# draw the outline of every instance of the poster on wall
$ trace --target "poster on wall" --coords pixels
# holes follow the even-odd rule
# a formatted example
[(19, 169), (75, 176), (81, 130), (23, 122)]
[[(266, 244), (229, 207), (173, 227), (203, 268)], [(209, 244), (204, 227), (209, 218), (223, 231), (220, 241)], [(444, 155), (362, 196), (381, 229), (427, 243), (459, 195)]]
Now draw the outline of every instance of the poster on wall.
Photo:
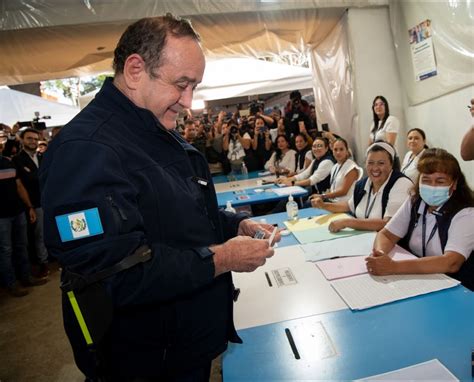
[(437, 75), (436, 61), (433, 46), (431, 24), (431, 20), (428, 19), (408, 30), (411, 53), (416, 81), (421, 81), (434, 76)]

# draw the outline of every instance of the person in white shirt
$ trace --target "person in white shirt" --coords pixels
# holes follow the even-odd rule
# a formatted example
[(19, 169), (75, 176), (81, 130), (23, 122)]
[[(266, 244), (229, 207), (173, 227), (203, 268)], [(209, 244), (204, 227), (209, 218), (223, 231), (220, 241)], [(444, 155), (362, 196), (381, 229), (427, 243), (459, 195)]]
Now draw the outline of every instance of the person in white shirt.
[(279, 135), (276, 140), (277, 147), (274, 152), (270, 158), (265, 164), (264, 168), (274, 174), (280, 175), (287, 174), (295, 168), (295, 156), (296, 152), (290, 148), (290, 142), (286, 136), (287, 135)]
[[(293, 176), (302, 172), (308, 167), (311, 162), (306, 161), (306, 155), (310, 150), (310, 144), (307, 135), (300, 133), (295, 136), (295, 146), (296, 150), (295, 159), (295, 168), (287, 176)], [(311, 141), (312, 144), (312, 138)]]
[(315, 158), (309, 166), (302, 172), (294, 176), (282, 179), (278, 179), (278, 183), (284, 184), (288, 186), (295, 185), (304, 187), (313, 186), (316, 193), (320, 193), (328, 189), (330, 184), (330, 176), (331, 170), (334, 165), (335, 161), (329, 148), (329, 143), (326, 138), (318, 137), (314, 140), (312, 147), (312, 152)]
[(349, 212), (355, 217), (332, 221), (328, 227), (331, 232), (337, 232), (345, 228), (351, 228), (359, 230), (369, 230), (376, 231), (381, 230), (409, 196), (409, 191), (413, 186), (411, 180), (393, 168), (395, 156), (395, 148), (386, 142), (376, 142), (367, 148), (366, 166), (367, 176), (357, 182), (350, 200), (335, 203), (325, 202), (321, 196), (313, 197), (311, 203), (313, 207), (325, 209), (331, 212), (338, 213)]
[(417, 167), (418, 162), (425, 149), (429, 147), (426, 144), (426, 136), (423, 130), (418, 128), (414, 128), (409, 130), (407, 136), (407, 145), (409, 150), (406, 154), (403, 160), (401, 167), (401, 172), (410, 178), (414, 184), (417, 184), (418, 178), (419, 173)]
[[(408, 199), (385, 227), (378, 233), (374, 242), (372, 253), (366, 260), (369, 273), (376, 275), (401, 274), (414, 274), (447, 273), (458, 279), (468, 288), (474, 290), (474, 229), (474, 201), (473, 192), (469, 187), (455, 157), (443, 149), (435, 148), (426, 150), (419, 162), (420, 177), (414, 195)], [(411, 260), (393, 260), (387, 255), (398, 242), (419, 258)]]
[(375, 97), (372, 107), (373, 117), (373, 121), (370, 129), (369, 144), (370, 145), (375, 142), (381, 140), (389, 143), (393, 146), (395, 146), (396, 141), (399, 130), (399, 120), (395, 117), (390, 115), (388, 102), (385, 97), (380, 95)]
[(351, 154), (346, 140), (342, 138), (335, 138), (332, 151), (333, 155), (337, 162), (335, 166), (332, 167), (330, 178), (330, 189), (320, 196), (324, 199), (329, 199), (335, 202), (349, 200), (352, 195), (355, 184), (355, 182), (361, 178), (363, 174), (363, 169), (360, 167), (350, 158)]

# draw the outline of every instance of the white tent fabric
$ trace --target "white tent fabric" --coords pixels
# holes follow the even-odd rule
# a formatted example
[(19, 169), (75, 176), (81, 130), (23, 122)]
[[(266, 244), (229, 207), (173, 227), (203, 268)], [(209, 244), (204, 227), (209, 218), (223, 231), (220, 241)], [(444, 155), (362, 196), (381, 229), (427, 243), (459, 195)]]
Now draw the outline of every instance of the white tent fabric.
[(39, 112), (41, 117), (50, 115), (51, 119), (40, 120), (46, 123), (47, 127), (62, 125), (67, 123), (79, 112), (79, 108), (62, 104), (55, 102), (46, 100), (38, 96), (28, 94), (10, 89), (5, 87), (0, 89), (0, 122), (5, 124), (11, 126), (18, 121), (31, 121), (35, 116), (34, 112)]
[(298, 67), (249, 58), (225, 58), (207, 60), (203, 81), (197, 88), (194, 94), (194, 100), (209, 100), (224, 99), (234, 97), (250, 95), (280, 92), (290, 90), (308, 88), (312, 87), (312, 74), (309, 68)]

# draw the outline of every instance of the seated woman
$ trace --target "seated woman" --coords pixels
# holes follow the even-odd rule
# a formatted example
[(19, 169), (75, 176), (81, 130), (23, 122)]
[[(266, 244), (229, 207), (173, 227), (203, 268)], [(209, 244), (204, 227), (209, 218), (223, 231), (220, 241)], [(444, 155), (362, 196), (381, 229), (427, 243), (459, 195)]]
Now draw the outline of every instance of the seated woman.
[(320, 193), (328, 189), (330, 185), (330, 174), (335, 162), (335, 161), (329, 148), (329, 144), (326, 138), (319, 137), (314, 140), (312, 147), (312, 152), (315, 158), (309, 166), (302, 172), (294, 176), (283, 179), (279, 179), (277, 182), (288, 186), (292, 185), (303, 186), (301, 187), (313, 186), (316, 193)]
[(409, 195), (409, 191), (413, 185), (410, 179), (397, 170), (393, 170), (395, 151), (392, 145), (381, 141), (373, 144), (367, 149), (366, 170), (368, 175), (356, 183), (352, 197), (348, 201), (334, 202), (325, 202), (321, 196), (312, 196), (311, 203), (313, 207), (325, 209), (333, 213), (351, 212), (354, 218), (340, 219), (330, 223), (329, 228), (330, 232), (337, 232), (345, 228), (351, 228), (359, 230), (368, 230), (377, 231), (383, 228), (387, 222), (397, 211)]
[[(368, 272), (375, 275), (447, 273), (458, 279), (469, 289), (474, 290), (474, 229), (474, 194), (467, 184), (456, 158), (443, 149), (434, 148), (426, 150), (419, 160), (418, 167), (420, 174), (419, 182), (416, 186), (414, 195), (406, 201), (385, 227), (377, 234), (371, 256), (366, 259)], [(415, 260), (393, 260), (387, 255), (397, 242), (420, 258)]]
[(425, 142), (426, 142), (426, 138), (425, 134), (423, 130), (416, 128), (412, 128), (414, 129), (409, 130), (407, 136), (407, 145), (409, 150), (406, 154), (402, 163), (401, 172), (410, 178), (414, 184), (417, 184), (419, 174), (417, 168), (418, 161), (424, 151), (428, 147)]
[(294, 169), (295, 165), (295, 156), (296, 152), (290, 148), (290, 143), (286, 135), (279, 135), (276, 140), (277, 147), (274, 152), (270, 158), (265, 164), (264, 168), (274, 174), (280, 175), (281, 174), (287, 174)]
[(333, 143), (333, 155), (337, 162), (335, 166), (332, 168), (330, 176), (330, 186), (328, 191), (320, 196), (324, 199), (329, 199), (335, 202), (349, 200), (353, 193), (353, 191), (356, 181), (361, 178), (363, 174), (363, 170), (350, 158), (351, 154), (348, 148), (347, 141), (342, 138), (336, 138)]
[(296, 134), (295, 141), (295, 146), (296, 150), (295, 159), (295, 168), (287, 176), (293, 176), (302, 172), (309, 166), (310, 162), (306, 162), (306, 155), (310, 148), (307, 137), (303, 134)]

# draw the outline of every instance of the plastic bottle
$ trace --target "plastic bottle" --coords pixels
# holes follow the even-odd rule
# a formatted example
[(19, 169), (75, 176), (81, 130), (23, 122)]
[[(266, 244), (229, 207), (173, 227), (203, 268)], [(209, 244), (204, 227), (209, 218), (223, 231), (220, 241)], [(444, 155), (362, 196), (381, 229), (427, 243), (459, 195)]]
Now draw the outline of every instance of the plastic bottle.
[(244, 179), (247, 179), (248, 177), (248, 170), (245, 163), (243, 161), (242, 165), (241, 172)]
[(235, 207), (234, 209), (231, 203), (231, 201), (227, 201), (226, 204), (226, 206), (225, 211), (230, 212), (236, 213)]
[(288, 218), (290, 221), (294, 221), (298, 219), (298, 205), (296, 201), (294, 201), (294, 199), (292, 195), (290, 194), (288, 201), (286, 205), (286, 209)]

